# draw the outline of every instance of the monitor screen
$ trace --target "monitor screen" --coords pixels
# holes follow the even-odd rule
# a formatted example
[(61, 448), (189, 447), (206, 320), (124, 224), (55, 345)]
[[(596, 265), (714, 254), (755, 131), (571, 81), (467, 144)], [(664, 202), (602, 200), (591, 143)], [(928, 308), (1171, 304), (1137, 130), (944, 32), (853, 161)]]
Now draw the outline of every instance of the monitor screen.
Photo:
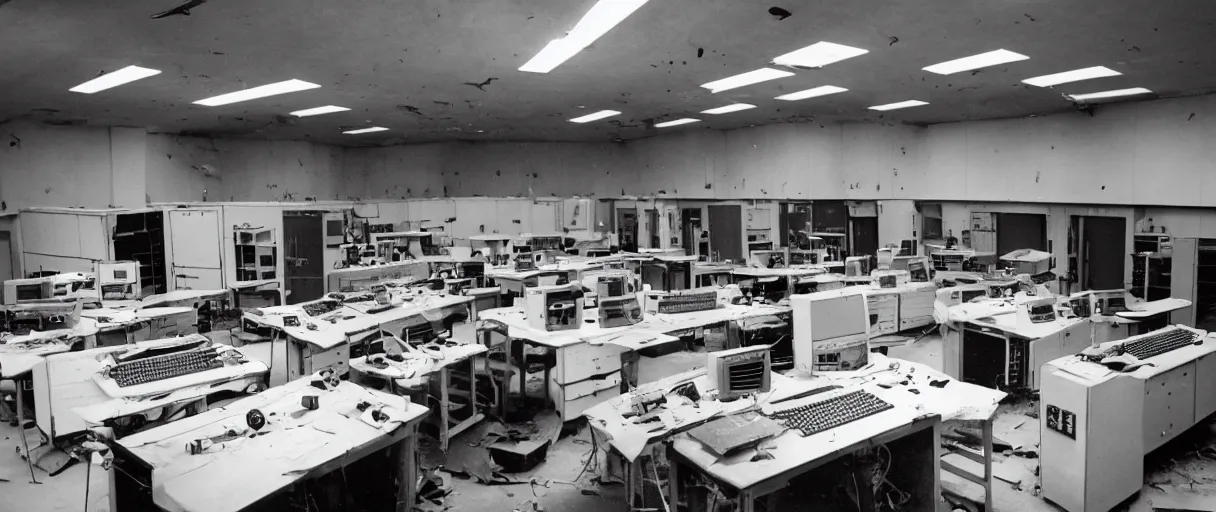
[(339, 219), (340, 220), (326, 220), (326, 236), (343, 236), (343, 221)]
[(114, 279), (119, 280), (123, 280), (127, 279), (127, 270), (114, 270), (113, 273)]
[(43, 296), (41, 284), (34, 284), (32, 285), (17, 285), (17, 300), (34, 300), (48, 298)]

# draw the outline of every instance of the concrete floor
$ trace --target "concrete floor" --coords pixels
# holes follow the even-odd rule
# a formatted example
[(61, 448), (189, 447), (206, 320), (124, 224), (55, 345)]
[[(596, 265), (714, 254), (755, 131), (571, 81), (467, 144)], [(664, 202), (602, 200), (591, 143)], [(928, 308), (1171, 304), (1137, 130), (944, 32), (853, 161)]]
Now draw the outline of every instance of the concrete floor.
[[(501, 512), (555, 511), (624, 512), (628, 510), (620, 484), (598, 485), (594, 467), (575, 480), (590, 454), (589, 429), (584, 425), (568, 434), (549, 450), (547, 460), (532, 471), (516, 477), (525, 482), (535, 476), (537, 484), (483, 485), (471, 479), (453, 478), (453, 491), (440, 506), (426, 506), (426, 512), (445, 510), (481, 510)], [(109, 510), (107, 474), (93, 467), (89, 503), (85, 504), (85, 466), (79, 463), (53, 479), (35, 468), (42, 485), (30, 484), (25, 464), (15, 452), (20, 441), (15, 428), (0, 424), (0, 478), (10, 482), (0, 482), (0, 511), (75, 511), (96, 512)], [(1216, 463), (1195, 453), (1195, 447), (1216, 444), (1216, 434), (1210, 426), (1196, 428), (1188, 439), (1171, 445), (1146, 459), (1146, 485), (1138, 497), (1116, 509), (1137, 512), (1152, 511), (1150, 503), (1166, 495), (1208, 490), (1216, 501)], [(1034, 494), (1035, 482), (1025, 482), (1019, 492), (1008, 482), (994, 481), (994, 509), (999, 512), (1061, 510)], [(1002, 421), (998, 421), (997, 436), (1007, 435), (1011, 443), (1037, 443), (1037, 423), (1022, 416), (1035, 408), (1032, 402), (1002, 407)], [(942, 346), (940, 338), (931, 336), (912, 345), (890, 348), (889, 356), (923, 363), (936, 368), (941, 368)], [(444, 462), (433, 441), (423, 439), (424, 465), (433, 466)], [(1031, 476), (1038, 461), (998, 455), (1000, 462), (1023, 464)], [(475, 429), (457, 438), (453, 443), (476, 443), (478, 434)], [(592, 489), (593, 495), (584, 494), (584, 489)], [(642, 375), (650, 371), (643, 364)]]

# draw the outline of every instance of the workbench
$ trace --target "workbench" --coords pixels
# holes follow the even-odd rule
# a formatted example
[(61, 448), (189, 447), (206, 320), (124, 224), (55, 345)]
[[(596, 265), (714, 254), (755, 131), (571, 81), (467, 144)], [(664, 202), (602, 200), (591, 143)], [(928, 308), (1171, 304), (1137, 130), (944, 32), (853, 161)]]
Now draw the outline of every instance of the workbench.
[[(386, 360), (387, 368), (378, 367), (369, 363), (366, 355), (351, 360), (351, 381), (365, 386), (376, 387), (378, 383), (383, 383), (385, 390), (398, 396), (409, 396), (409, 390), (424, 386), (432, 375), (439, 375), (436, 385), (439, 389), (438, 421), (440, 449), (446, 453), (452, 438), (483, 420), (486, 416), (477, 410), (477, 386), (478, 362), (488, 373), (488, 362), (485, 356), (489, 349), (483, 345), (474, 343), (452, 346), (439, 346), (436, 350), (443, 359), (436, 359), (415, 353), (402, 362)], [(468, 390), (451, 390), (451, 376), (453, 369), (468, 363)], [(466, 399), (470, 412), (463, 420), (451, 419), (451, 397), (454, 393)], [(506, 394), (494, 393), (495, 398)]]
[[(622, 378), (622, 354), (677, 341), (677, 334), (692, 333), (694, 337), (703, 336), (704, 329), (730, 321), (789, 313), (789, 308), (781, 306), (743, 306), (726, 304), (712, 310), (673, 314), (649, 314), (638, 324), (604, 329), (598, 326), (598, 309), (584, 309), (584, 323), (579, 330), (549, 331), (533, 328), (520, 308), (501, 308), (482, 312), (479, 319), (498, 323), (506, 327), (507, 348), (510, 355), (515, 342), (521, 342), (556, 350), (556, 365), (551, 372), (546, 368), (546, 387), (563, 421), (571, 421), (595, 404), (619, 395)], [(526, 372), (521, 369), (519, 377), (522, 390), (526, 381)], [(509, 374), (504, 371), (502, 389), (507, 391)]]
[[(764, 500), (763, 511), (774, 512), (782, 511), (780, 491), (790, 487), (804, 491), (825, 481), (835, 473), (807, 475), (845, 456), (880, 446), (887, 446), (892, 458), (899, 457), (898, 465), (886, 477), (912, 499), (901, 510), (935, 512), (943, 505), (939, 473), (940, 418), (935, 415), (920, 415), (915, 410), (898, 407), (850, 423), (843, 427), (805, 437), (794, 431), (788, 431), (771, 440), (767, 449), (774, 458), (751, 462), (755, 450), (746, 450), (741, 454), (720, 459), (705, 449), (700, 442), (690, 439), (676, 439), (668, 449), (668, 509), (686, 508), (690, 510), (709, 510), (709, 494), (691, 485), (698, 478), (713, 482), (728, 495), (734, 495), (739, 512), (755, 512), (757, 501)], [(869, 512), (875, 510), (873, 498), (859, 497), (858, 511)], [(853, 460), (855, 481), (864, 482), (860, 465)]]
[[(715, 419), (774, 403), (841, 388), (847, 390), (862, 388), (869, 390), (876, 384), (881, 386), (873, 392), (894, 404), (922, 415), (929, 414), (940, 416), (943, 421), (960, 420), (982, 422), (988, 440), (979, 460), (987, 468), (991, 468), (991, 428), (999, 402), (1007, 395), (1003, 392), (956, 381), (922, 364), (888, 358), (880, 354), (873, 354), (868, 365), (854, 371), (826, 372), (812, 376), (796, 371), (788, 375), (772, 374), (769, 392), (729, 402), (703, 400), (696, 404), (675, 405), (670, 400), (662, 407), (670, 410), (659, 415), (661, 428), (656, 429), (653, 423), (634, 424), (628, 417), (636, 397), (670, 394), (676, 388), (692, 383), (702, 395), (713, 386), (702, 368), (642, 385), (618, 398), (610, 399), (585, 411), (588, 423), (612, 453), (624, 459), (627, 488), (639, 470), (639, 455), (674, 439), (680, 434)], [(979, 483), (987, 490), (988, 511), (991, 511), (991, 469), (985, 475), (961, 474), (963, 478)], [(779, 458), (790, 453), (784, 444), (769, 451)], [(836, 431), (850, 431), (864, 419), (839, 427)], [(705, 456), (695, 459), (715, 467), (729, 461), (724, 460), (712, 465)], [(933, 381), (948, 381), (944, 387), (930, 386)], [(942, 469), (961, 472), (943, 461)], [(693, 453), (703, 452), (697, 441), (690, 441), (697, 446)], [(840, 445), (839, 437), (828, 445)], [(800, 435), (787, 432), (783, 437)], [(693, 506), (690, 510), (704, 510)], [(967, 456), (977, 456), (969, 451)]]
[[(254, 510), (282, 510), (295, 493), (288, 491), (304, 489), (306, 500), (323, 503), (327, 500), (358, 499), (371, 509), (409, 512), (414, 504), (417, 478), (416, 430), (428, 409), (401, 398), (343, 381), (330, 390), (321, 390), (309, 384), (316, 374), (192, 417), (110, 442), (114, 455), (114, 468), (110, 473), (110, 511), (164, 510), (170, 512), (230, 512)], [(259, 430), (247, 428), (246, 414), (255, 408), (261, 412), (267, 423)], [(186, 448), (201, 439), (212, 440), (200, 454), (192, 455)], [(300, 404), (305, 396), (318, 396), (319, 409), (308, 410)], [(371, 420), (371, 409), (378, 408), (390, 418), (382, 423)], [(363, 401), (372, 405), (364, 412), (357, 407)], [(379, 478), (358, 478), (353, 474), (379, 476)], [(320, 496), (307, 496), (318, 487)]]
[[(277, 371), (275, 363), (269, 363), (272, 369), (270, 385), (274, 386), (329, 367), (335, 368), (340, 375), (345, 375), (349, 368), (351, 343), (374, 335), (381, 330), (402, 336), (406, 329), (460, 316), (470, 320), (468, 309), (473, 297), (426, 292), (413, 294), (414, 290), (400, 289), (400, 293), (407, 294), (394, 296), (390, 305), (383, 305), (370, 301), (340, 303), (333, 309), (312, 317), (302, 304), (263, 308), (253, 311), (246, 311), (243, 317), (244, 328), (270, 329), (270, 361), (282, 360), (287, 369), (285, 373)], [(283, 341), (284, 336), (288, 341), (283, 356), (276, 356), (274, 347)], [(294, 318), (295, 325), (285, 325), (286, 319)]]
[(428, 278), (431, 273), (430, 263), (416, 260), (406, 260), (379, 265), (357, 266), (329, 270), (326, 274), (326, 293), (347, 292), (367, 289), (383, 281), (398, 279), (422, 280)]

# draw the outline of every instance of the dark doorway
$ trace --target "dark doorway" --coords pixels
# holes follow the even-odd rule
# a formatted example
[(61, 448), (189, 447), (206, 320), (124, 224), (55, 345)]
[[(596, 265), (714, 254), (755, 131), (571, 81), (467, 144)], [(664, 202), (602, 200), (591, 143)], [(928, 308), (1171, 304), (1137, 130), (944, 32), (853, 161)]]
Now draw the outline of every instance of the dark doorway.
[(143, 296), (168, 292), (168, 277), (166, 271), (164, 248), (164, 217), (161, 211), (144, 212), (115, 215), (112, 240), (114, 247), (114, 256), (116, 261), (137, 261), (140, 265), (140, 284)]
[(284, 212), (285, 269), (287, 304), (294, 304), (320, 298), (324, 295), (324, 235), (322, 214), (318, 212)]
[(659, 232), (659, 220), (658, 211), (654, 209), (645, 209), (647, 231), (649, 240), (648, 248), (660, 248), (661, 246)]
[(1121, 217), (1085, 217), (1074, 217), (1074, 233), (1080, 233), (1080, 281), (1083, 290), (1107, 290), (1124, 288), (1124, 276), (1125, 262), (1128, 256), (1126, 248), (1126, 219)]
[(616, 224), (620, 249), (621, 251), (630, 252), (637, 252), (637, 240), (638, 234), (637, 209), (617, 209), (617, 220)]
[(844, 233), (847, 227), (849, 218), (847, 204), (843, 201), (813, 201), (812, 206), (813, 232)]
[(1046, 214), (997, 213), (996, 220), (997, 255), (1001, 256), (1020, 249), (1033, 249), (1047, 252), (1047, 243)]
[(878, 225), (878, 219), (875, 217), (853, 217), (849, 221), (851, 227), (850, 234), (850, 246), (849, 255), (854, 256), (869, 255), (872, 260), (876, 259), (877, 251), (879, 246)]
[(779, 217), (780, 243), (781, 247), (789, 247), (793, 249), (809, 249), (809, 240), (805, 237), (813, 231), (811, 224), (811, 204), (783, 203), (780, 206), (782, 213)]
[(710, 241), (710, 245), (715, 257), (710, 259), (718, 261), (729, 260), (740, 261), (744, 260), (743, 250), (742, 219), (742, 213), (740, 205), (710, 205), (708, 208)]
[(685, 208), (681, 210), (681, 235), (683, 247), (687, 255), (698, 255), (697, 244), (702, 229), (701, 208)]

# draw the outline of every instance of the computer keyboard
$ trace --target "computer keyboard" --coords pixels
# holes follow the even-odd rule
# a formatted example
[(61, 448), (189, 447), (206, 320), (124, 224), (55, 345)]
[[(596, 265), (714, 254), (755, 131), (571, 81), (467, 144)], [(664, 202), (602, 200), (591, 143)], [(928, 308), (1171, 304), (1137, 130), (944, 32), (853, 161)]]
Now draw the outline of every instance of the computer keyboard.
[(715, 309), (717, 304), (717, 296), (716, 292), (711, 291), (709, 292), (694, 292), (690, 293), (678, 292), (673, 292), (660, 298), (658, 304), (657, 311), (662, 314), (672, 314)]
[(109, 369), (109, 375), (121, 387), (138, 385), (204, 371), (219, 367), (223, 364), (217, 357), (217, 350), (213, 348), (201, 348), (145, 358), (118, 364)]
[(891, 404), (866, 391), (855, 391), (822, 401), (773, 413), (771, 417), (784, 421), (788, 427), (799, 429), (805, 437), (834, 428), (893, 408)]
[(1198, 340), (1199, 336), (1194, 332), (1175, 327), (1171, 330), (1146, 336), (1123, 343), (1123, 351), (1139, 359), (1145, 359), (1157, 356), (1194, 343)]

